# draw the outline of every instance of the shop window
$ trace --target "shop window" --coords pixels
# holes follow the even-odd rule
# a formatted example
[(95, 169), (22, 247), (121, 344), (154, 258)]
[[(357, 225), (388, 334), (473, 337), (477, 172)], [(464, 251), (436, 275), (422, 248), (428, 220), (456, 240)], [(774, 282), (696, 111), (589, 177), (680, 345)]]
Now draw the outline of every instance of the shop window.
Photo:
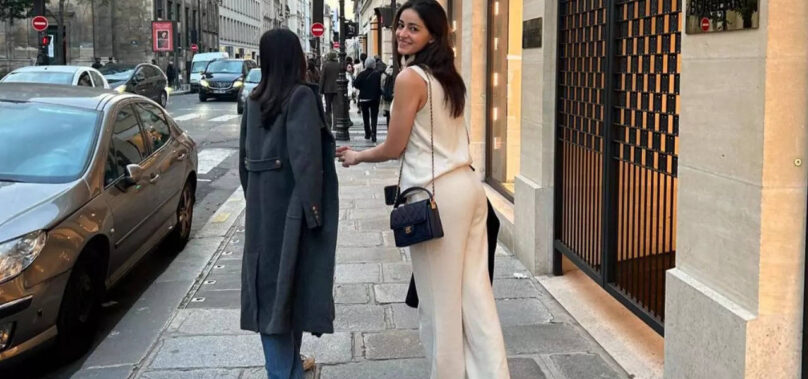
[(488, 183), (512, 200), (514, 191), (514, 180), (519, 171), (520, 161), (521, 92), (522, 49), (521, 45), (522, 23), (522, 5), (521, 1), (503, 0), (491, 0), (489, 4), (489, 12), (487, 92), (487, 118), (486, 159), (487, 163), (486, 178)]

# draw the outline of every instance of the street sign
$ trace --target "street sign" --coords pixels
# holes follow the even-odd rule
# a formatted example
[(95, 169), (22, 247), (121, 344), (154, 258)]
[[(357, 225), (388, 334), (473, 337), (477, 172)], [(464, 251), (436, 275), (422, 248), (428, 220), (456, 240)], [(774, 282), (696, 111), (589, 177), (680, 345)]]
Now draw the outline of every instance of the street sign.
[(338, 49), (340, 48), (340, 44), (337, 40), (336, 42), (333, 42), (333, 47), (334, 49)]
[(311, 27), (311, 32), (314, 37), (320, 37), (324, 34), (325, 30), (324, 25), (320, 23), (313, 23)]
[(705, 17), (701, 19), (701, 27), (702, 31), (706, 32), (707, 31), (710, 29), (710, 22), (709, 18)]
[(198, 45), (196, 44), (191, 44), (191, 51), (193, 52), (197, 52), (198, 50)]
[(43, 16), (37, 16), (32, 19), (32, 25), (34, 29), (35, 30), (39, 32), (43, 31), (47, 29), (49, 25), (47, 18)]

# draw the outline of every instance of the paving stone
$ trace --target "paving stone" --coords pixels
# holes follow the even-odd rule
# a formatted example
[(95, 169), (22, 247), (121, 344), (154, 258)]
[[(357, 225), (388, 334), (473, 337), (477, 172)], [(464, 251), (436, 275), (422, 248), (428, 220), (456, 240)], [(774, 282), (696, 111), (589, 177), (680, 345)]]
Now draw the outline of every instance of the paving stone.
[(245, 331), (240, 329), (240, 309), (180, 309), (166, 331), (172, 333), (191, 335), (219, 335), (242, 334), (255, 334), (250, 331)]
[[(84, 368), (70, 375), (70, 379), (96, 379), (119, 378), (128, 378), (135, 369), (134, 365), (126, 364), (126, 365), (110, 367), (94, 367)], [(9, 376), (13, 378), (15, 376)]]
[(415, 329), (419, 328), (419, 319), (418, 310), (410, 307), (403, 303), (391, 304), (394, 325), (396, 329)]
[(187, 304), (186, 308), (217, 308), (240, 309), (241, 303), (240, 290), (233, 290), (211, 291), (201, 290), (194, 294), (194, 298), (204, 298), (204, 301), (198, 302), (192, 301)]
[(314, 356), (315, 360), (318, 364), (328, 364), (348, 362), (352, 360), (352, 336), (350, 332), (336, 332), (332, 334), (325, 334), (318, 338), (310, 334), (304, 333), (301, 347), (301, 354)]
[(357, 230), (362, 231), (371, 232), (369, 231), (381, 232), (385, 231), (390, 230), (390, 223), (389, 216), (384, 217), (380, 217), (367, 219), (354, 220), (357, 222)]
[(627, 378), (627, 375), (617, 372), (606, 363), (601, 356), (592, 354), (554, 354), (550, 356), (551, 360), (566, 378), (572, 379), (577, 378), (591, 378), (596, 379)]
[(535, 298), (539, 296), (539, 292), (538, 291), (530, 279), (495, 279), (493, 283), (493, 289), (495, 298), (499, 299), (503, 299), (507, 298), (511, 299), (516, 298)]
[(516, 326), (503, 328), (503, 332), (505, 340), (506, 349), (509, 355), (524, 354), (545, 354), (558, 353), (585, 352), (591, 350), (592, 346), (584, 336), (579, 333), (571, 326), (564, 324), (542, 324), (540, 325)]
[(373, 263), (368, 263), (364, 264), (338, 264), (335, 268), (335, 283), (366, 283), (381, 282), (381, 276), (379, 264)]
[(420, 342), (418, 331), (414, 330), (392, 330), (376, 333), (367, 333), (364, 335), (365, 351), (365, 356), (369, 359), (415, 358), (424, 356), (424, 350)]
[(494, 278), (514, 278), (514, 274), (523, 275), (530, 277), (531, 276), (529, 272), (519, 260), (512, 256), (496, 256), (495, 263)]
[(383, 280), (385, 282), (409, 282), (412, 274), (412, 264), (409, 262), (401, 262), (399, 263), (388, 263), (382, 264)]
[(373, 361), (364, 361), (356, 363), (350, 363), (333, 366), (326, 366), (322, 368), (320, 379), (326, 379), (366, 378), (381, 379), (404, 379), (425, 378), (429, 378), (430, 368), (428, 362), (424, 359), (394, 359), (396, 360)]
[(344, 232), (338, 234), (338, 245), (345, 247), (374, 247), (382, 245), (382, 237), (380, 232)]
[(338, 233), (350, 232), (354, 232), (357, 231), (357, 226), (358, 222), (355, 220), (343, 220), (339, 222), (338, 231)]
[(350, 219), (360, 220), (365, 219), (372, 219), (385, 218), (385, 217), (389, 220), (390, 214), (390, 210), (386, 207), (374, 207), (376, 208), (364, 209), (352, 209), (350, 212)]
[(401, 262), (402, 260), (401, 254), (399, 248), (387, 247), (375, 247), (371, 248), (351, 247), (338, 247), (336, 254), (336, 262), (339, 264), (345, 263), (378, 262)]
[(536, 324), (546, 323), (552, 320), (552, 316), (545, 306), (537, 299), (533, 298), (523, 298), (521, 299), (511, 299), (497, 300), (496, 303), (501, 324), (503, 327)]
[[(377, 191), (383, 194), (381, 197), (370, 199), (364, 200), (355, 200), (355, 209), (366, 209), (385, 210), (389, 212), (391, 208), (391, 206), (386, 205), (383, 197), (384, 189), (384, 185), (379, 186), (374, 186), (369, 188), (365, 188), (365, 192), (373, 192)], [(392, 183), (395, 181), (389, 181)]]
[(336, 308), (335, 330), (342, 331), (380, 331), (386, 328), (384, 312), (384, 307), (379, 305), (337, 305)]
[[(265, 367), (256, 367), (254, 368), (249, 368), (244, 370), (241, 379), (269, 379)], [(317, 374), (317, 370), (311, 370), (304, 373), (304, 379), (315, 379)]]
[[(547, 377), (535, 360), (530, 358), (510, 358), (508, 361), (509, 370), (511, 379), (543, 379)], [(589, 377), (582, 376), (581, 379)]]
[(182, 369), (205, 368), (237, 368), (264, 365), (264, 358), (260, 338), (256, 333), (251, 335), (217, 336), (187, 336), (163, 339), (163, 344), (159, 347), (155, 357), (150, 366), (151, 369)]
[(339, 202), (339, 209), (350, 209), (354, 208), (354, 200), (340, 199)]
[(168, 371), (152, 371), (146, 372), (139, 376), (140, 378), (149, 379), (183, 379), (187, 378), (204, 379), (239, 379), (242, 373), (242, 369), (231, 369), (227, 370), (221, 369), (204, 369), (202, 370), (190, 370)]
[(408, 283), (387, 283), (383, 284), (377, 284), (373, 286), (376, 303), (397, 303), (404, 302), (408, 288)]
[(370, 302), (369, 285), (365, 284), (335, 284), (334, 291), (335, 303), (340, 304), (364, 304)]

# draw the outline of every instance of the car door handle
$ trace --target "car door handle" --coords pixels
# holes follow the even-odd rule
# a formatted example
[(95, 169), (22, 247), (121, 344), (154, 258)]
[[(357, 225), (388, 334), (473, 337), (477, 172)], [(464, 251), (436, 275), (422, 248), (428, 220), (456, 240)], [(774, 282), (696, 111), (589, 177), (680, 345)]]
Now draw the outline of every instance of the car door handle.
[(149, 180), (150, 183), (153, 184), (157, 182), (159, 180), (160, 176), (159, 174), (152, 174)]

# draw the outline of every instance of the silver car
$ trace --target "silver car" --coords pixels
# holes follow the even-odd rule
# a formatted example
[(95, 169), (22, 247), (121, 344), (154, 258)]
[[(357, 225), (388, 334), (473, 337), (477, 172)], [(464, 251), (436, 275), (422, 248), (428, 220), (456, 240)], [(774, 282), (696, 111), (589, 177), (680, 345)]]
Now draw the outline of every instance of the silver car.
[(237, 105), (237, 113), (242, 115), (247, 98), (255, 87), (258, 85), (261, 79), (261, 68), (252, 68), (249, 72), (245, 79), (242, 87), (238, 96)]
[(0, 186), (0, 365), (35, 348), (53, 343), (59, 358), (70, 359), (82, 355), (91, 345), (104, 291), (116, 283), (146, 254), (165, 240), (174, 252), (181, 250), (189, 238), (195, 198), (197, 159), (196, 144), (156, 103), (140, 96), (92, 88), (0, 83)]
[(19, 68), (9, 73), (4, 78), (0, 79), (0, 83), (35, 83), (58, 84), (102, 88), (110, 88), (109, 84), (101, 72), (91, 67), (77, 66), (49, 65), (47, 66), (29, 66)]

